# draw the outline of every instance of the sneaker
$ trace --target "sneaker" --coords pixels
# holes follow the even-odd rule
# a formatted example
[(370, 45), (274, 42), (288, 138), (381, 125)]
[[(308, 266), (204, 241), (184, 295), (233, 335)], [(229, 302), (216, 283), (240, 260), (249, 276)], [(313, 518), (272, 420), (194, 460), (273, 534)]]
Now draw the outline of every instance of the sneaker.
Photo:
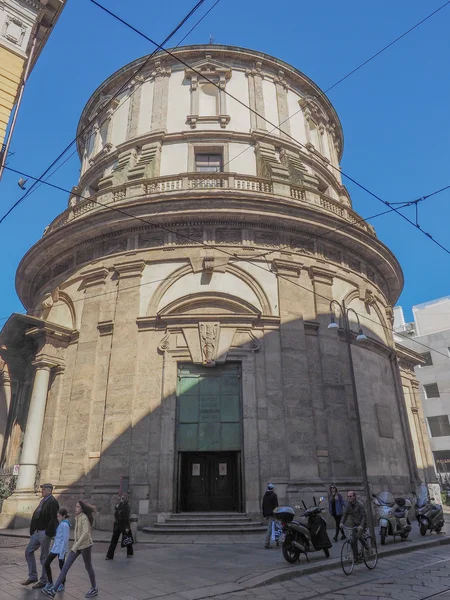
[(49, 589), (53, 588), (53, 583), (48, 582), (44, 587), (43, 589), (49, 590)]
[(93, 587), (86, 593), (85, 598), (90, 598), (94, 597), (98, 595), (98, 587)]
[(65, 584), (61, 583), (56, 591), (57, 592), (61, 592), (65, 590)]
[(265, 545), (266, 550), (267, 549), (271, 549), (272, 548), (271, 545)]
[(53, 588), (53, 587), (49, 589), (43, 588), (41, 589), (41, 593), (50, 598), (54, 598), (55, 596), (55, 592)]

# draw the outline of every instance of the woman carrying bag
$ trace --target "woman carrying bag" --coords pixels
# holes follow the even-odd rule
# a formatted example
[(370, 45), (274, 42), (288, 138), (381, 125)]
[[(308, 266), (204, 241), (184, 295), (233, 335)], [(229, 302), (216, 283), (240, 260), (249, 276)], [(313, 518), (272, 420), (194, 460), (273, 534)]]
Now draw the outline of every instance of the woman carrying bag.
[[(335, 485), (331, 483), (329, 490), (328, 501), (329, 499), (329, 512), (333, 517), (335, 521), (336, 527), (336, 532), (334, 537), (334, 541), (337, 542), (340, 529), (340, 524), (345, 506), (345, 502), (342, 496)], [(342, 531), (341, 535), (341, 539), (346, 539), (344, 534)]]
[(106, 556), (106, 560), (112, 560), (114, 557), (115, 550), (121, 534), (122, 536), (122, 547), (127, 547), (127, 558), (131, 558), (133, 555), (133, 542), (130, 527), (130, 511), (129, 498), (128, 494), (123, 494), (120, 499), (119, 503), (115, 507), (114, 521), (113, 528), (113, 532), (110, 545)]

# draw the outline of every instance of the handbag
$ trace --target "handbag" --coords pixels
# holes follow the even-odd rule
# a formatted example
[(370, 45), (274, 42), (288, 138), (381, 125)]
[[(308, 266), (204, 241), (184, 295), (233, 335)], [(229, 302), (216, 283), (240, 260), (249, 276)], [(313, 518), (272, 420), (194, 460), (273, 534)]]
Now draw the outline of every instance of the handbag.
[(122, 536), (121, 547), (124, 548), (128, 546), (133, 544), (133, 537), (131, 531), (126, 532), (128, 533), (123, 533)]

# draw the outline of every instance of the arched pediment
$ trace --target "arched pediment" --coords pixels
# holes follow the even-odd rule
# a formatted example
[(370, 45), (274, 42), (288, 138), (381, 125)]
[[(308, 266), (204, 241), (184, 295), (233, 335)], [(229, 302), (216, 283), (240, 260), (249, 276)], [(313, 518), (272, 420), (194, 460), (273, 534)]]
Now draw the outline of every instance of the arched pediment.
[(163, 308), (158, 314), (159, 317), (174, 315), (215, 315), (219, 316), (224, 315), (244, 315), (258, 317), (261, 313), (257, 308), (248, 302), (240, 298), (230, 295), (214, 293), (207, 293), (189, 295), (179, 298)]

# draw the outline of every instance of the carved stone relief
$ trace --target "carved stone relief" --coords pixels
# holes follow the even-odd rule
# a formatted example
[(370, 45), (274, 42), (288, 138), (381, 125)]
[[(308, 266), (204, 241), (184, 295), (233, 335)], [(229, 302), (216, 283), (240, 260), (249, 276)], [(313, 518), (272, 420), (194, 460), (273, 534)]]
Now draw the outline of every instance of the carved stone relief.
[(203, 363), (206, 366), (214, 366), (217, 352), (218, 340), (220, 332), (220, 323), (199, 323), (199, 330)]

